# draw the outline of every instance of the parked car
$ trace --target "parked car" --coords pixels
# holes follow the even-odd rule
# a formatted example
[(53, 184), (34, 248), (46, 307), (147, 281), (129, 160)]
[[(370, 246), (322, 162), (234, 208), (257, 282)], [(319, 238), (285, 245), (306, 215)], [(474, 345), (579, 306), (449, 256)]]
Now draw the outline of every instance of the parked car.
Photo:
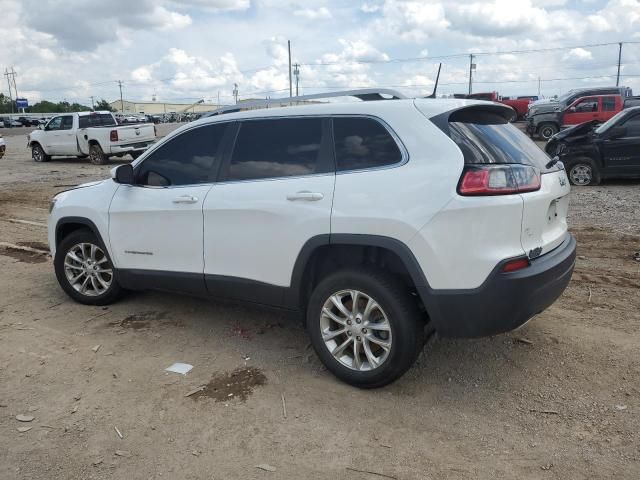
[[(536, 135), (545, 140), (547, 140), (557, 133), (563, 125), (572, 125), (563, 122), (563, 114), (580, 99), (597, 96), (617, 96), (623, 100), (632, 96), (632, 90), (628, 87), (597, 87), (571, 90), (564, 95), (556, 99), (546, 99), (537, 101), (530, 104), (526, 115), (527, 125), (527, 130), (531, 136)], [(598, 112), (604, 117), (607, 110), (603, 109), (609, 104), (606, 103), (602, 105), (603, 110)], [(621, 109), (620, 108), (612, 113), (614, 114)], [(606, 121), (609, 117), (600, 120)]]
[(105, 164), (110, 156), (121, 156), (129, 154), (135, 159), (147, 149), (156, 139), (155, 126), (151, 124), (145, 124), (119, 127), (113, 114), (107, 111), (96, 111), (65, 114), (54, 117), (41, 129), (33, 131), (28, 137), (28, 145), (32, 150), (32, 158), (38, 162), (49, 161), (52, 156), (77, 156), (83, 158), (88, 156), (91, 163), (98, 164)]
[(39, 122), (37, 118), (27, 117), (19, 117), (15, 120), (20, 123), (21, 126), (29, 127), (32, 126), (38, 126)]
[(17, 120), (11, 117), (0, 117), (0, 122), (1, 120), (4, 127), (5, 128), (12, 128), (20, 127), (24, 126)]
[(398, 378), (410, 367), (422, 349), (426, 335), (434, 331), (445, 337), (479, 337), (513, 330), (553, 303), (567, 286), (573, 271), (576, 242), (567, 230), (569, 184), (564, 170), (507, 120), (513, 110), (494, 103), (432, 99), (401, 99), (360, 102), (339, 102), (224, 113), (187, 124), (165, 137), (135, 162), (112, 169), (112, 178), (60, 193), (53, 199), (49, 221), (49, 240), (58, 281), (70, 298), (88, 305), (112, 304), (124, 290), (161, 289), (254, 302), (302, 312), (315, 351), (329, 370), (344, 381), (360, 387), (380, 387)]
[(5, 141), (4, 140), (2, 134), (0, 134), (0, 159), (2, 159), (5, 153), (6, 147)]
[(628, 108), (620, 112), (604, 124), (598, 126), (596, 121), (586, 122), (563, 131), (552, 137), (546, 144), (545, 151), (551, 156), (558, 156), (565, 166), (569, 180), (574, 185), (597, 185), (605, 178), (640, 177), (640, 106)]

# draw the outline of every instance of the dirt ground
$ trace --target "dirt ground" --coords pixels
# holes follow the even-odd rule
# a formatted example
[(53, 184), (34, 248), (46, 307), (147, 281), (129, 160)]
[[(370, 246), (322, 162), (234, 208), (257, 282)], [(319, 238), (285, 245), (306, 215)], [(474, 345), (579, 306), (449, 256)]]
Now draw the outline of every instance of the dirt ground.
[[(578, 240), (579, 255), (572, 283), (559, 301), (517, 332), (492, 338), (464, 341), (433, 339), (416, 364), (400, 381), (377, 391), (360, 391), (337, 381), (318, 362), (299, 323), (280, 312), (152, 292), (132, 294), (109, 308), (81, 306), (66, 297), (56, 283), (50, 258), (36, 251), (45, 247), (48, 198), (72, 185), (106, 177), (111, 166), (93, 166), (82, 160), (64, 159), (38, 164), (31, 161), (24, 132), (4, 130), (8, 153), (0, 162), (0, 241), (32, 248), (28, 251), (0, 246), (0, 479), (279, 479), (283, 478), (370, 479), (639, 479), (640, 471), (640, 263), (632, 258), (640, 248), (640, 182), (609, 182), (597, 188), (573, 189), (571, 229)], [(164, 372), (175, 361), (195, 366), (187, 375)]]

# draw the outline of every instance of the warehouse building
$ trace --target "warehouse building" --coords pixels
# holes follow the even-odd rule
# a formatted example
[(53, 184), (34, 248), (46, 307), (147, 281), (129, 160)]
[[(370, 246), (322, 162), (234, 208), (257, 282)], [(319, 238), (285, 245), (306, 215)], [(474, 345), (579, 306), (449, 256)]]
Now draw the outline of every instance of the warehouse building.
[(116, 112), (120, 112), (136, 114), (141, 113), (152, 115), (156, 114), (175, 113), (196, 113), (212, 111), (219, 107), (218, 105), (210, 103), (168, 103), (156, 101), (144, 101), (116, 100), (109, 103)]

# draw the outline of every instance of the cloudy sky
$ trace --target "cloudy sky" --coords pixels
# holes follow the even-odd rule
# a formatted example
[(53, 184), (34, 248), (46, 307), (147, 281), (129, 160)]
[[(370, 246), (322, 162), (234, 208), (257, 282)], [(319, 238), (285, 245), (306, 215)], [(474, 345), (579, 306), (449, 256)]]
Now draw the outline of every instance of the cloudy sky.
[[(90, 103), (91, 95), (111, 101), (120, 97), (116, 80), (122, 80), (124, 99), (149, 100), (155, 94), (158, 100), (195, 101), (201, 98), (230, 104), (234, 82), (238, 84), (240, 98), (288, 96), (287, 39), (291, 40), (293, 61), (300, 63), (300, 93), (314, 93), (336, 89), (390, 85), (416, 95), (431, 92), (438, 62), (443, 61), (440, 94), (467, 91), (469, 54), (477, 52), (473, 91), (497, 91), (503, 95), (538, 94), (538, 78), (542, 95), (553, 95), (579, 86), (615, 84), (618, 47), (602, 43), (633, 42), (623, 46), (622, 83), (640, 92), (640, 0), (250, 0), (0, 0), (2, 35), (0, 42), (0, 68), (15, 67), (19, 94), (34, 103), (42, 98)], [(0, 91), (7, 93), (6, 78)]]

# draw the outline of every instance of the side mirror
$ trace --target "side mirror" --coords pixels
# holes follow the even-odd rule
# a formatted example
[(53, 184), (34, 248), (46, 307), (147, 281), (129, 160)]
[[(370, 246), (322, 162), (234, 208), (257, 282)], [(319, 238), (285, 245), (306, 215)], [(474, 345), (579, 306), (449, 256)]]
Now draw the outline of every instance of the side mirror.
[(112, 171), (112, 177), (114, 181), (120, 184), (127, 185), (132, 185), (134, 182), (134, 172), (133, 167), (129, 164), (124, 164), (119, 166)]
[(576, 107), (570, 107), (569, 110), (570, 112), (575, 113), (576, 111)]
[(626, 136), (627, 132), (627, 128), (624, 126), (615, 126), (617, 127), (612, 127), (609, 132), (609, 138), (611, 139), (620, 138)]

